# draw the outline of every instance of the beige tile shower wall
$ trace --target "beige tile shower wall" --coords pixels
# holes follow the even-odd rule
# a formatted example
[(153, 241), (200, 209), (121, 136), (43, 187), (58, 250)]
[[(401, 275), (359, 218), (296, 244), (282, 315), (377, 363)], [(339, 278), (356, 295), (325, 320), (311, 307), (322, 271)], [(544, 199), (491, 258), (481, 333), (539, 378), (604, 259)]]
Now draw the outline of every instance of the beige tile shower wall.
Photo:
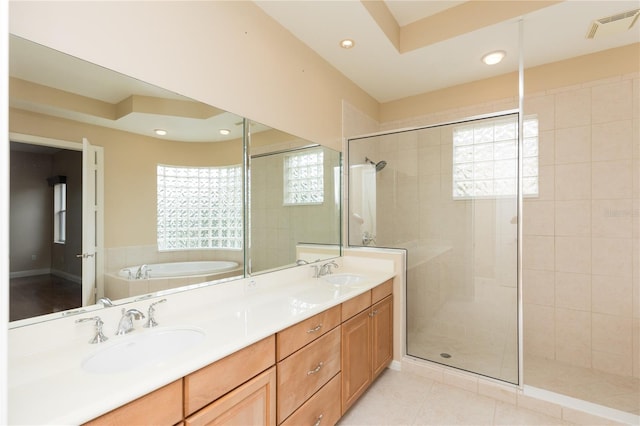
[[(539, 197), (526, 199), (524, 206), (523, 275), (525, 355), (539, 356), (622, 375), (640, 377), (640, 87), (639, 76), (636, 72), (525, 95), (525, 115), (537, 114), (539, 123)], [(510, 98), (382, 123), (380, 129), (387, 130), (428, 125), (517, 107), (516, 99)], [(450, 167), (449, 149), (421, 144), (421, 161), (431, 161), (441, 167)], [(435, 211), (431, 205), (422, 211), (442, 226), (429, 229), (427, 233), (448, 228), (447, 222), (461, 219), (452, 211)], [(451, 186), (446, 174), (439, 173), (430, 179), (421, 178), (421, 194)], [(390, 226), (401, 226), (391, 217), (387, 217)], [(452, 265), (454, 271), (463, 265)]]
[(262, 271), (292, 264), (296, 262), (296, 245), (304, 243), (334, 244), (338, 242), (334, 237), (339, 235), (339, 221), (329, 223), (323, 218), (335, 216), (334, 187), (334, 177), (333, 164), (338, 164), (339, 152), (325, 150), (324, 187), (324, 202), (318, 205), (287, 206), (283, 204), (283, 191), (284, 155), (278, 154), (253, 159), (252, 173), (251, 206), (251, 234), (252, 238), (251, 253), (251, 271)]
[(524, 200), (524, 251), (525, 353), (621, 375), (640, 377), (638, 339), (640, 310), (638, 306), (640, 295), (638, 264), (639, 179), (638, 142), (638, 123), (640, 116), (638, 105), (638, 74), (629, 74), (530, 95), (525, 102), (525, 114), (538, 114), (540, 128), (540, 176), (541, 192), (538, 198)]

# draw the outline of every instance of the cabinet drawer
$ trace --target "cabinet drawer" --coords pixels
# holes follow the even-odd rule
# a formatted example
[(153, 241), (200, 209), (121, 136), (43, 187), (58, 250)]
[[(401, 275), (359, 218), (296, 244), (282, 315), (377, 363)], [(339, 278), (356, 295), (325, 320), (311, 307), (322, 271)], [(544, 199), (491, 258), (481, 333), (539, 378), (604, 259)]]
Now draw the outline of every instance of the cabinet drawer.
[(393, 288), (393, 279), (390, 279), (377, 286), (371, 290), (372, 294), (372, 298), (371, 303), (374, 304), (378, 302), (388, 296), (392, 294)]
[(355, 315), (371, 306), (371, 291), (366, 292), (342, 303), (342, 309), (341, 318), (343, 322), (347, 320)]
[(182, 420), (182, 378), (144, 396), (93, 420), (85, 424), (93, 426), (102, 425), (174, 425)]
[(286, 329), (277, 334), (277, 360), (280, 361), (312, 341), (323, 335), (341, 323), (341, 315), (340, 306), (336, 306)]
[(184, 396), (184, 412), (187, 416), (218, 398), (275, 364), (275, 337), (271, 336), (226, 357), (185, 377)]
[(275, 425), (275, 409), (276, 377), (275, 366), (235, 389), (229, 393), (186, 419), (186, 426), (231, 425)]
[(331, 331), (290, 356), (283, 361), (279, 362), (277, 366), (278, 385), (277, 392), (277, 411), (278, 423), (282, 422), (304, 402), (340, 371), (340, 327), (336, 327)]
[(341, 377), (340, 372), (288, 418), (282, 424), (282, 426), (315, 425), (335, 425), (341, 416), (340, 407)]

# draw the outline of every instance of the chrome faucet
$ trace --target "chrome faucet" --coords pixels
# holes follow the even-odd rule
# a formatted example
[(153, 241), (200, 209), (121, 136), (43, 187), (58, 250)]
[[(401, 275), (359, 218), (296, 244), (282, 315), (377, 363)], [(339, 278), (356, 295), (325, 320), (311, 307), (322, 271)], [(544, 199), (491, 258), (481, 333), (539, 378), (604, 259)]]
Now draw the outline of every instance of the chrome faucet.
[(98, 303), (100, 303), (104, 306), (102, 307), (111, 307), (115, 306), (111, 300), (107, 297), (100, 297), (102, 298), (98, 299)]
[(123, 335), (128, 333), (133, 330), (133, 319), (139, 320), (145, 318), (145, 315), (139, 310), (134, 308), (127, 310), (124, 308), (122, 308), (122, 316), (119, 323), (118, 328), (115, 334), (118, 335)]
[(376, 236), (369, 232), (367, 231), (363, 233), (362, 242), (364, 246), (376, 245)]
[(339, 266), (336, 262), (332, 260), (332, 261), (322, 264), (318, 269), (316, 266), (316, 274), (315, 278), (318, 278), (332, 273), (332, 267), (338, 268)]
[(148, 328), (152, 328), (158, 326), (158, 324), (154, 317), (155, 309), (155, 305), (162, 303), (167, 301), (167, 299), (162, 299), (158, 301), (151, 304), (148, 309), (148, 317), (146, 322), (143, 326), (143, 327)]
[(136, 279), (148, 278), (148, 267), (145, 263), (138, 268), (138, 269), (136, 273), (135, 278)]

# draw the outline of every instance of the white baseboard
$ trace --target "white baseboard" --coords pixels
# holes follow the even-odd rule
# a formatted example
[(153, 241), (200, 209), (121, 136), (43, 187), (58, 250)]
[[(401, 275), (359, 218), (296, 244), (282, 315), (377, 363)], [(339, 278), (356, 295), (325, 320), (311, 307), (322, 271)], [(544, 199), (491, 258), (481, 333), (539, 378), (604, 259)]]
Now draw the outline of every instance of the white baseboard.
[(390, 364), (388, 368), (392, 370), (399, 371), (403, 370), (401, 369), (402, 365), (400, 361), (394, 360), (390, 363)]

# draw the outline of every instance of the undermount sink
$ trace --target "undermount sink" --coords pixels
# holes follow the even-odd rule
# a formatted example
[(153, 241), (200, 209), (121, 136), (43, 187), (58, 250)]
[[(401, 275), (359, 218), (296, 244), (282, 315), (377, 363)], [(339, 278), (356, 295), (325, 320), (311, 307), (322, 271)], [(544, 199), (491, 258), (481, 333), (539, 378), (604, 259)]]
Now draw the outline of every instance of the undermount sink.
[(331, 274), (323, 276), (322, 279), (332, 284), (337, 285), (350, 285), (362, 283), (366, 280), (366, 276), (356, 274), (348, 273), (342, 273), (338, 274)]
[(125, 337), (123, 341), (101, 349), (85, 359), (82, 363), (82, 368), (88, 372), (105, 374), (123, 372), (146, 366), (163, 360), (201, 342), (205, 336), (203, 331), (192, 328), (172, 328), (170, 329), (159, 329), (147, 331), (136, 335)]

